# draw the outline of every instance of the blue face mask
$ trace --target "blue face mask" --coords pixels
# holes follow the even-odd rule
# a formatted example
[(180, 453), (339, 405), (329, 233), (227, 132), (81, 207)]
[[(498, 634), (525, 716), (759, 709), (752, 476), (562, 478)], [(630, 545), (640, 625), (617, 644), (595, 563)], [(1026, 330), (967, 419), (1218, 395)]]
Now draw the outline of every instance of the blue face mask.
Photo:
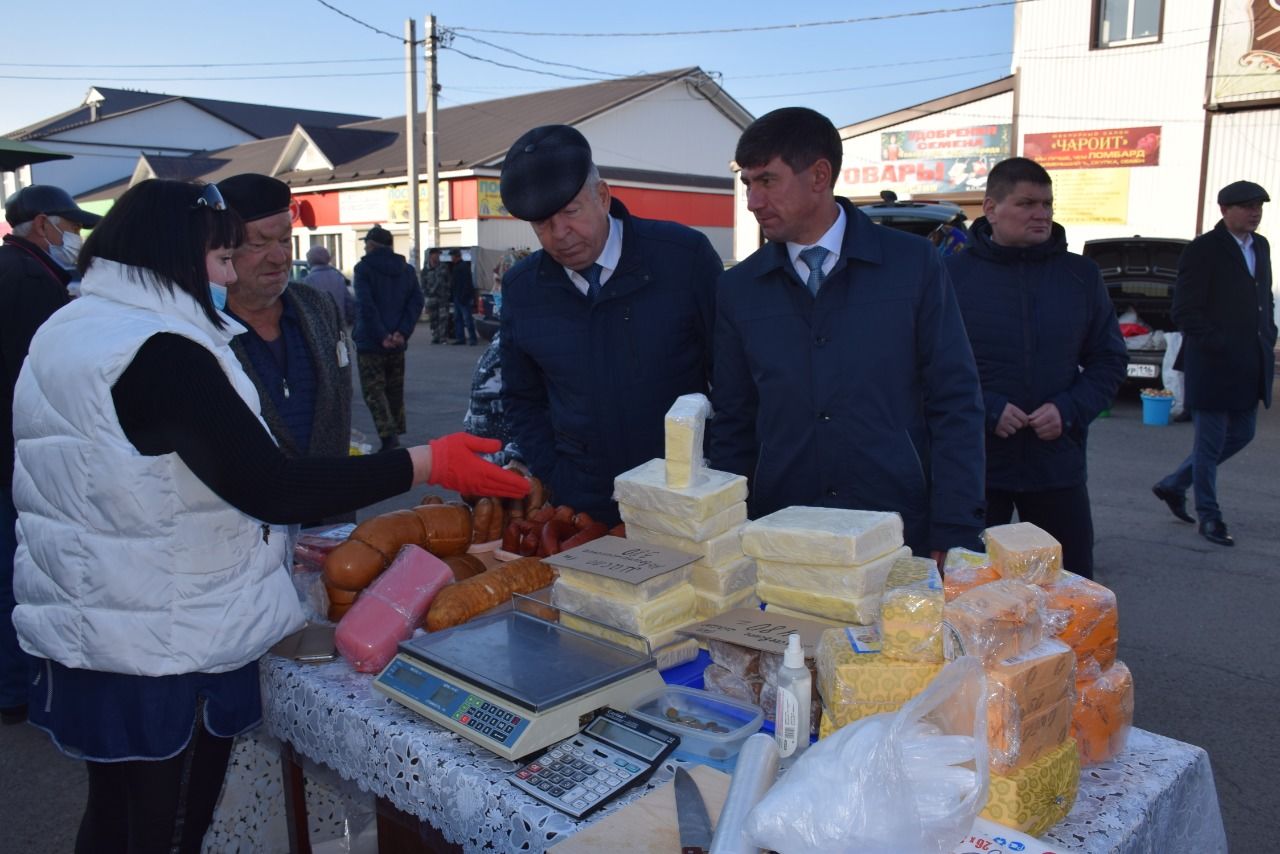
[(225, 285), (210, 283), (210, 293), (213, 304), (220, 311), (225, 311), (227, 296), (227, 289)]

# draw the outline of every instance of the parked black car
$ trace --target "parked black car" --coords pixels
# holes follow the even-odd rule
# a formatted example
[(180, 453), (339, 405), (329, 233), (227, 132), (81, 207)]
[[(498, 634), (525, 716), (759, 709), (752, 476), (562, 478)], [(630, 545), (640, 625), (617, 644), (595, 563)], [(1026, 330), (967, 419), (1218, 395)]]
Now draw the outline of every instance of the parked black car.
[(858, 205), (858, 209), (869, 216), (876, 223), (928, 238), (938, 227), (945, 224), (953, 226), (967, 234), (966, 215), (962, 208), (952, 203), (943, 201), (899, 201), (894, 191), (881, 191), (882, 202)]

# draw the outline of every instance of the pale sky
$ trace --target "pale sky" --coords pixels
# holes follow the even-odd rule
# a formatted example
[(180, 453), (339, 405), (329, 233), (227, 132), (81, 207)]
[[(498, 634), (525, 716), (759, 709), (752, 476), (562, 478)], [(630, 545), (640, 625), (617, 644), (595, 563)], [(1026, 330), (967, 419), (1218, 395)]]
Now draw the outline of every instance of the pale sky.
[[(0, 54), (0, 135), (79, 105), (92, 85), (389, 117), (406, 113), (403, 34), (406, 19), (414, 17), (421, 39), (425, 15), (435, 13), (438, 27), (457, 32), (439, 60), (440, 107), (592, 82), (607, 77), (695, 66), (719, 75), (724, 89), (757, 117), (780, 106), (801, 105), (820, 110), (841, 126), (994, 80), (1010, 73), (1014, 4), (1007, 0), (834, 0), (777, 5), (717, 0), (629, 3), (453, 0), (419, 3), (396, 0), (325, 0), (329, 5), (395, 37), (377, 33), (314, 0), (229, 0), (200, 4), (170, 0), (71, 0), (58, 4), (4, 4), (4, 50)], [(852, 20), (940, 10), (966, 10), (880, 20)]]

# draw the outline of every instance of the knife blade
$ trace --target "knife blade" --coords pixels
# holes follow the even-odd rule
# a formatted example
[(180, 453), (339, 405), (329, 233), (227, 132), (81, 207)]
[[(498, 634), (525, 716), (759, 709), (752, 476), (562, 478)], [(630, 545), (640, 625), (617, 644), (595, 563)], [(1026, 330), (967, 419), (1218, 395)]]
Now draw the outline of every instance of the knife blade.
[(674, 785), (681, 850), (681, 854), (706, 854), (712, 842), (712, 825), (702, 795), (696, 783), (683, 767), (678, 767), (675, 772)]

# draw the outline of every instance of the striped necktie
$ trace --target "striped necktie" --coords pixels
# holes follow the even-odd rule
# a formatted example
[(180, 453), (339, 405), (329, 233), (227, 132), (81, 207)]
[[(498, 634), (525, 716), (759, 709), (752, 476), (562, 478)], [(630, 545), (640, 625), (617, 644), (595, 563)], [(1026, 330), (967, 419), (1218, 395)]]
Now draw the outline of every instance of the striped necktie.
[(823, 263), (830, 251), (821, 246), (812, 246), (802, 250), (799, 254), (800, 259), (804, 261), (809, 270), (806, 284), (811, 293), (816, 296), (825, 276), (822, 270)]

